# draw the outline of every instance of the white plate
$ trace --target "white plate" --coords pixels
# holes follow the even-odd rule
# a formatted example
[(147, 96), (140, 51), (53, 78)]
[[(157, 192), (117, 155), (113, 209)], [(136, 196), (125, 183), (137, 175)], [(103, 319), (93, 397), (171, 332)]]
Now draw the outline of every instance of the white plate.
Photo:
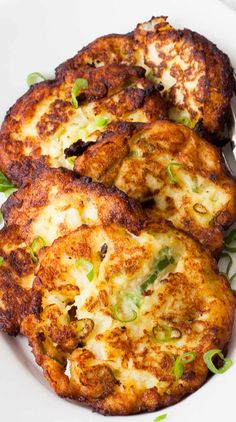
[[(27, 74), (36, 70), (47, 75), (53, 75), (53, 69), (64, 60), (75, 54), (79, 49), (97, 37), (111, 32), (124, 33), (133, 29), (137, 23), (148, 19), (154, 15), (168, 15), (171, 23), (177, 27), (188, 27), (205, 35), (230, 56), (232, 63), (236, 68), (236, 13), (218, 0), (198, 0), (194, 2), (187, 0), (113, 0), (36, 0), (0, 0), (0, 52), (1, 56), (0, 73), (0, 91), (1, 95), (0, 112), (0, 120), (4, 117), (6, 111), (27, 88), (25, 80)], [(59, 398), (53, 393), (44, 380), (40, 369), (35, 364), (24, 338), (11, 338), (2, 334), (0, 338), (1, 357), (0, 362), (0, 410), (1, 420), (5, 422), (76, 422), (125, 421), (152, 422), (158, 414), (168, 413), (168, 422), (233, 422), (235, 412), (235, 395), (236, 363), (226, 374), (213, 376), (201, 389), (175, 406), (159, 412), (129, 417), (104, 417), (78, 405)], [(236, 337), (234, 334), (228, 354), (236, 361)]]

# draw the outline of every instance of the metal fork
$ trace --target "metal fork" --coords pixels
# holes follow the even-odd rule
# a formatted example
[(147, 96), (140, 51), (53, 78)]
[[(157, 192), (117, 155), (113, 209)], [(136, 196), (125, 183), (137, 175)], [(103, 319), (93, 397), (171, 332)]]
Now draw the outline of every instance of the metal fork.
[(225, 164), (232, 177), (236, 179), (236, 97), (234, 96), (231, 101), (231, 116), (229, 128), (230, 141), (225, 145), (221, 148), (222, 155), (224, 159)]

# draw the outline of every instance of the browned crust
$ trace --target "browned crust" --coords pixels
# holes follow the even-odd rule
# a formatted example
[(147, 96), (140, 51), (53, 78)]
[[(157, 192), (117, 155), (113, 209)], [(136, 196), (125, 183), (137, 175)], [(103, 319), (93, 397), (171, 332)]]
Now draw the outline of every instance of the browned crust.
[(61, 193), (69, 193), (76, 192), (89, 195), (90, 199), (94, 199), (97, 206), (100, 220), (105, 224), (109, 224), (113, 221), (124, 226), (132, 232), (138, 232), (145, 218), (145, 216), (137, 202), (115, 187), (106, 187), (99, 183), (93, 182), (87, 177), (80, 178), (72, 172), (63, 168), (57, 169), (46, 168), (42, 170), (40, 174), (26, 185), (9, 197), (2, 207), (2, 211), (6, 226), (17, 224), (22, 232), (29, 226), (35, 213), (44, 208), (49, 202), (48, 194), (52, 186), (57, 186)]
[[(218, 49), (216, 45), (204, 37), (197, 33), (188, 29), (178, 30), (174, 29), (168, 22), (165, 16), (152, 18), (152, 19), (144, 24), (139, 24), (134, 31), (127, 35), (108, 35), (97, 39), (79, 52), (72, 58), (59, 66), (57, 70), (59, 75), (66, 74), (69, 69), (75, 69), (82, 65), (87, 64), (97, 65), (96, 59), (105, 64), (112, 63), (141, 64), (139, 53), (144, 54), (145, 63), (160, 77), (165, 65), (161, 65), (158, 69), (145, 57), (148, 45), (157, 40), (162, 41), (163, 45), (168, 42), (172, 41), (178, 45), (185, 51), (189, 47), (192, 51), (191, 62), (195, 61), (200, 63), (201, 67), (205, 72), (201, 82), (201, 86), (195, 94), (195, 101), (198, 101), (201, 118), (194, 128), (214, 143), (222, 143), (225, 139), (224, 130), (230, 116), (230, 101), (236, 88), (233, 72), (228, 56)], [(168, 98), (169, 107), (175, 106), (175, 91), (171, 94), (171, 89)], [(154, 21), (152, 30), (149, 29), (145, 30), (145, 25), (152, 24)], [(105, 51), (112, 51), (112, 54), (107, 55)], [(177, 72), (172, 76), (181, 77)]]
[[(36, 177), (14, 194), (10, 196), (3, 206), (2, 210), (6, 226), (0, 232), (0, 256), (4, 256), (4, 265), (0, 267), (0, 304), (0, 329), (10, 334), (16, 335), (19, 330), (21, 321), (35, 306), (31, 294), (31, 290), (23, 287), (24, 278), (34, 274), (36, 266), (32, 261), (28, 247), (32, 244), (32, 237), (31, 228), (37, 215), (50, 203), (49, 193), (52, 186), (56, 186), (61, 194), (71, 195), (77, 193), (79, 206), (79, 197), (87, 196), (95, 203), (98, 210), (98, 220), (105, 225), (115, 222), (127, 228), (134, 233), (138, 233), (143, 223), (145, 216), (138, 203), (114, 187), (108, 188), (98, 183), (94, 183), (88, 178), (79, 178), (73, 173), (65, 169), (52, 169), (48, 167), (38, 172)], [(9, 252), (2, 250), (8, 246)], [(66, 227), (61, 229), (66, 230)]]
[[(210, 226), (206, 228), (197, 225), (189, 215), (178, 227), (195, 237), (216, 255), (220, 252), (223, 242), (223, 230), (229, 227), (236, 218), (236, 185), (233, 179), (229, 177), (224, 168), (223, 161), (217, 148), (207, 142), (185, 126), (165, 121), (160, 121), (149, 125), (139, 125), (124, 123), (122, 127), (116, 124), (112, 126), (113, 132), (107, 131), (102, 134), (96, 143), (88, 148), (75, 162), (75, 169), (81, 176), (88, 176), (97, 181), (110, 185), (116, 184), (123, 161), (129, 156), (132, 139), (147, 138), (143, 153), (143, 161), (150, 152), (150, 148), (154, 148), (153, 154), (171, 154), (174, 162), (179, 162), (187, 166), (191, 175), (200, 175), (214, 183), (229, 194), (229, 202), (221, 211), (214, 215)], [(128, 183), (122, 187), (128, 195), (144, 202), (147, 194), (146, 189), (140, 185), (141, 180), (137, 179), (137, 183), (133, 186), (130, 182), (138, 169), (133, 162), (133, 172), (123, 176)], [(154, 219), (158, 214), (158, 210), (154, 207), (146, 210)], [(152, 173), (150, 158), (147, 170)], [(158, 175), (165, 181), (166, 173)], [(165, 211), (165, 218), (172, 218)]]
[[(1, 159), (0, 168), (14, 184), (20, 185), (31, 178), (34, 173), (48, 165), (53, 167), (49, 156), (42, 155), (42, 144), (50, 143), (57, 132), (76, 113), (71, 103), (71, 90), (74, 82), (78, 77), (88, 80), (88, 88), (83, 90), (79, 100), (81, 104), (88, 104), (95, 101), (94, 117), (100, 113), (110, 112), (116, 121), (124, 118), (129, 120), (128, 114), (143, 109), (143, 116), (146, 116), (147, 121), (153, 121), (159, 118), (166, 118), (166, 105), (152, 83), (144, 78), (145, 70), (139, 67), (133, 67), (120, 64), (111, 64), (113, 65), (96, 68), (89, 66), (83, 66), (78, 69), (71, 69), (64, 75), (59, 75), (57, 79), (36, 84), (29, 89), (9, 110), (3, 123), (0, 134), (0, 149)], [(40, 118), (35, 127), (36, 135), (30, 136), (22, 133), (25, 126), (29, 125), (42, 101), (51, 100), (49, 108)], [(112, 98), (114, 94), (119, 94), (119, 103)]]
[[(196, 359), (179, 383), (172, 374), (173, 358), (167, 355), (163, 361), (163, 367), (159, 376), (161, 380), (172, 382), (168, 392), (160, 394), (157, 387), (149, 388), (139, 392), (132, 388), (127, 392), (122, 393), (115, 390), (117, 383), (110, 373), (106, 373), (107, 366), (103, 364), (92, 366), (94, 372), (89, 384), (89, 390), (81, 390), (77, 383), (76, 378), (69, 378), (65, 373), (65, 365), (59, 360), (73, 359), (82, 375), (86, 377), (90, 359), (94, 358), (93, 354), (82, 345), (66, 354), (58, 349), (58, 355), (53, 358), (47, 355), (52, 351), (51, 347), (45, 340), (52, 328), (49, 323), (47, 331), (43, 331), (45, 327), (40, 315), (30, 315), (23, 321), (23, 332), (27, 336), (38, 364), (43, 368), (46, 379), (59, 396), (79, 401), (105, 415), (126, 415), (156, 410), (176, 403), (199, 388), (206, 381), (208, 370), (203, 361), (203, 354), (208, 350), (215, 348), (226, 350), (231, 335), (234, 316), (235, 300), (225, 278), (219, 275), (216, 264), (209, 254), (199, 245), (178, 232), (178, 236), (182, 239), (193, 252), (194, 258), (202, 260), (202, 267), (214, 272), (214, 279), (217, 285), (212, 292), (212, 283), (209, 283), (209, 292), (216, 298), (205, 308), (193, 301), (192, 310), (201, 309), (204, 314), (210, 312), (211, 316), (207, 322), (199, 344), (195, 347)], [(169, 274), (167, 286), (169, 282), (169, 295), (175, 296), (183, 284), (183, 291), (185, 282), (180, 273)], [(102, 367), (105, 372), (107, 383), (106, 391), (102, 385), (103, 397), (93, 397), (101, 380), (98, 372)], [(157, 224), (149, 221), (145, 225), (146, 230), (157, 230), (164, 232), (169, 229), (169, 225), (163, 221)], [(70, 238), (66, 237), (57, 240), (52, 247), (50, 253), (54, 249), (57, 257), (60, 252), (60, 245), (64, 244), (63, 254)], [(118, 331), (116, 337), (120, 347), (124, 348), (128, 356), (131, 344), (122, 342), (122, 330)], [(41, 284), (35, 279), (35, 288), (47, 289), (47, 280), (43, 278), (44, 268), (41, 275), (40, 270), (38, 275), (41, 280)], [(83, 238), (89, 237), (89, 228), (81, 227), (77, 231), (84, 233)], [(198, 293), (198, 287), (190, 286), (192, 295), (194, 287)], [(52, 325), (57, 322), (52, 320)], [(76, 232), (71, 236), (76, 236)], [(97, 375), (97, 384), (95, 382)]]

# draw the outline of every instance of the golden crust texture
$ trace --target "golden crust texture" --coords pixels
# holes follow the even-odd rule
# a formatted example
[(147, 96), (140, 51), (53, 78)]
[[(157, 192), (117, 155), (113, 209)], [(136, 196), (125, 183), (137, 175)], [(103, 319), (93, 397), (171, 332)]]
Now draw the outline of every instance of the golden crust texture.
[(177, 227), (185, 231), (196, 238), (213, 253), (218, 255), (223, 243), (223, 230), (230, 226), (236, 216), (236, 183), (226, 174), (218, 149), (202, 139), (193, 131), (185, 126), (167, 121), (159, 121), (149, 125), (138, 126), (134, 124), (121, 125), (115, 123), (112, 127), (113, 131), (107, 131), (102, 134), (99, 139), (80, 156), (75, 160), (75, 170), (82, 176), (88, 176), (107, 185), (115, 185), (131, 197), (140, 201), (148, 214), (154, 218), (160, 216), (169, 220)]
[[(175, 403), (201, 386), (209, 373), (203, 359), (203, 353), (216, 347), (226, 352), (231, 333), (234, 315), (235, 299), (226, 279), (219, 275), (215, 262), (195, 241), (163, 222), (158, 224), (148, 222), (136, 237), (118, 225), (96, 226), (83, 226), (66, 236), (57, 239), (52, 246), (42, 252), (34, 284), (34, 293), (42, 295), (42, 308), (38, 315), (28, 315), (22, 323), (23, 332), (28, 338), (37, 362), (43, 368), (45, 377), (57, 394), (86, 404), (103, 414), (116, 415), (125, 415), (155, 410)], [(194, 361), (184, 366), (184, 372), (178, 380), (173, 373), (173, 366), (176, 358), (186, 352), (193, 352), (197, 354)], [(160, 341), (159, 333), (164, 331), (167, 335)]]
[[(211, 42), (202, 36), (188, 29), (176, 30), (169, 24), (165, 16), (153, 18), (147, 22), (138, 25), (134, 32), (126, 36), (114, 35), (99, 38), (82, 50), (74, 57), (58, 67), (57, 71), (59, 75), (66, 74), (69, 69), (75, 69), (87, 63), (92, 65), (99, 66), (109, 63), (125, 63), (144, 67), (147, 71), (146, 75), (162, 89), (161, 93), (168, 104), (169, 117), (176, 121), (182, 121), (210, 139), (214, 143), (221, 142), (224, 137), (223, 133), (230, 114), (230, 103), (235, 87), (235, 83), (233, 75), (233, 70), (228, 57)], [(108, 49), (112, 54), (107, 55)]]
[(105, 225), (114, 222), (121, 224), (134, 233), (138, 232), (145, 217), (140, 207), (131, 199), (115, 188), (107, 188), (97, 183), (93, 183), (87, 178), (78, 179), (72, 172), (64, 169), (47, 169), (41, 173), (36, 180), (32, 181), (9, 198), (2, 208), (6, 226), (0, 232), (0, 256), (4, 258), (4, 262), (0, 267), (0, 329), (11, 334), (17, 334), (22, 318), (29, 312), (35, 311), (40, 304), (36, 299), (31, 297), (31, 288), (38, 259), (32, 258), (32, 245), (39, 237), (44, 240), (40, 247), (51, 245), (54, 240), (60, 236), (64, 235), (84, 224), (94, 224), (101, 223)]
[[(70, 70), (64, 75), (55, 79), (36, 84), (22, 97), (15, 104), (9, 111), (2, 125), (0, 137), (1, 170), (17, 185), (21, 185), (25, 179), (28, 180), (36, 173), (47, 166), (73, 168), (73, 152), (70, 148), (72, 144), (76, 144), (95, 140), (98, 135), (111, 121), (122, 120), (139, 122), (149, 122), (166, 117), (166, 107), (162, 99), (152, 83), (144, 77), (145, 73), (144, 69), (120, 64), (115, 64), (99, 68), (84, 66), (74, 70)], [(76, 94), (78, 107), (73, 104), (71, 94), (76, 79), (85, 80), (88, 86), (80, 89)]]

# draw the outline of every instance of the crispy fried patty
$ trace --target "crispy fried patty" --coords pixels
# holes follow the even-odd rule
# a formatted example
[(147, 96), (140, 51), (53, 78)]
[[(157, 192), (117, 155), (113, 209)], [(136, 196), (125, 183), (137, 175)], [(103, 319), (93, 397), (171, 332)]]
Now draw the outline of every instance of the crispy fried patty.
[[(135, 236), (122, 227), (114, 224), (103, 226), (83, 226), (66, 236), (57, 239), (52, 246), (42, 251), (34, 285), (34, 295), (42, 295), (42, 308), (40, 312), (26, 317), (22, 324), (23, 332), (28, 338), (37, 362), (43, 368), (45, 377), (56, 392), (61, 396), (83, 402), (103, 414), (124, 415), (153, 410), (175, 403), (201, 386), (206, 379), (208, 371), (203, 360), (203, 354), (208, 350), (217, 348), (226, 351), (231, 334), (235, 301), (226, 279), (219, 275), (215, 262), (195, 241), (163, 222), (158, 224), (146, 222), (145, 227)], [(182, 375), (178, 380), (173, 372), (175, 360), (185, 352), (197, 353), (195, 360), (185, 365)]]
[(174, 121), (182, 122), (207, 136), (214, 143), (219, 142), (230, 114), (230, 100), (235, 89), (235, 83), (233, 75), (233, 70), (228, 57), (211, 42), (197, 33), (187, 29), (181, 30), (174, 29), (168, 22), (165, 16), (153, 18), (147, 22), (138, 25), (132, 33), (125, 35), (112, 35), (99, 38), (80, 51), (76, 56), (59, 66), (57, 70), (57, 75), (65, 75), (71, 69), (76, 69), (85, 64), (97, 66), (114, 63), (122, 63), (141, 66), (145, 68), (147, 77), (149, 78), (162, 89), (161, 93), (168, 104), (169, 117)]
[(158, 121), (158, 122), (140, 127), (134, 124), (114, 124), (111, 131), (107, 131), (75, 161), (75, 169), (81, 176), (88, 176), (107, 185), (115, 185), (131, 197), (139, 200), (149, 215), (153, 217), (160, 216), (169, 220), (177, 227), (196, 237), (206, 247), (216, 254), (220, 251), (223, 241), (223, 228), (227, 228), (234, 220), (236, 216), (236, 184), (225, 172), (218, 150), (213, 146), (201, 138), (193, 131), (185, 126), (167, 121)]
[[(100, 132), (104, 130), (112, 121), (121, 120), (139, 122), (149, 122), (166, 117), (166, 106), (153, 84), (144, 77), (146, 71), (139, 67), (134, 67), (118, 64), (113, 65), (96, 68), (89, 66), (83, 66), (75, 70), (70, 70), (64, 75), (52, 80), (36, 84), (22, 97), (15, 104), (9, 111), (2, 125), (0, 136), (0, 149), (1, 159), (0, 168), (15, 184), (20, 185), (25, 179), (29, 179), (35, 171), (47, 166), (73, 168), (74, 145), (78, 149), (83, 142), (94, 141)], [(87, 86), (80, 88), (77, 97), (78, 109), (73, 105), (71, 94), (75, 81), (79, 79), (86, 82)]]
[(0, 329), (11, 334), (17, 334), (21, 320), (28, 311), (34, 312), (40, 304), (34, 296), (33, 300), (30, 291), (38, 258), (39, 249), (45, 246), (51, 245), (54, 239), (71, 231), (84, 224), (94, 224), (101, 223), (105, 225), (116, 221), (135, 233), (140, 229), (144, 216), (140, 207), (131, 199), (115, 188), (106, 188), (100, 184), (93, 183), (87, 178), (78, 179), (72, 172), (61, 169), (48, 169), (38, 175), (37, 179), (29, 183), (9, 198), (2, 208), (5, 223), (5, 227), (0, 231), (0, 256), (4, 258), (4, 262), (0, 267)]

